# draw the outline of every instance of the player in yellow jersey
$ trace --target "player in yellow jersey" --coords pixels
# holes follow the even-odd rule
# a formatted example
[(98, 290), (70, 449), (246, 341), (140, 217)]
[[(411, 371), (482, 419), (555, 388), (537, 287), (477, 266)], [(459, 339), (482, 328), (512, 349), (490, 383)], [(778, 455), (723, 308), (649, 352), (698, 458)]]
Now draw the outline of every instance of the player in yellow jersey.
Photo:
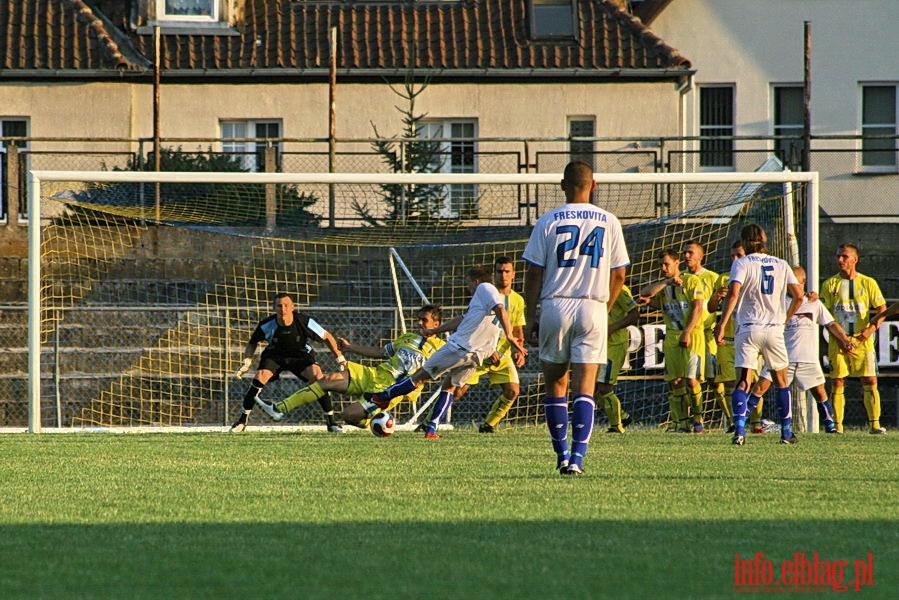
[[(508, 413), (520, 393), (520, 381), (517, 367), (524, 365), (524, 357), (513, 351), (509, 340), (501, 333), (496, 350), (475, 373), (467, 383), (456, 391), (455, 399), (459, 398), (484, 375), (488, 375), (491, 385), (500, 387), (502, 392), (494, 402), (479, 429), (480, 433), (494, 433), (497, 425)], [(516, 274), (513, 258), (502, 256), (496, 259), (494, 266), (494, 283), (503, 300), (512, 327), (513, 335), (524, 344), (525, 305), (523, 297), (512, 289)]]
[(702, 416), (702, 398), (701, 383), (703, 379), (706, 348), (704, 326), (708, 314), (707, 307), (708, 296), (700, 278), (691, 276), (683, 277), (680, 271), (679, 253), (675, 250), (663, 250), (658, 255), (659, 266), (663, 279), (643, 287), (639, 295), (644, 298), (648, 298), (651, 305), (662, 310), (666, 326), (663, 348), (665, 364), (665, 378), (669, 385), (669, 401), (671, 409), (671, 418), (678, 432), (705, 432)]
[[(373, 358), (388, 358), (377, 366), (367, 366), (349, 360), (344, 371), (327, 374), (281, 401), (269, 402), (257, 399), (257, 403), (273, 420), (281, 420), (289, 411), (315, 400), (331, 391), (358, 397), (370, 390), (380, 391), (415, 371), (439, 348), (445, 343), (443, 339), (434, 336), (424, 337), (417, 332), (403, 334), (382, 348), (355, 345), (343, 338), (337, 338), (341, 350)], [(355, 403), (344, 408), (343, 415), (345, 423), (366, 428), (371, 415), (379, 410), (374, 404), (364, 401)], [(436, 305), (425, 305), (418, 310), (418, 329), (433, 329), (441, 324), (441, 308)], [(413, 401), (420, 395), (421, 387), (408, 394), (392, 399), (387, 410), (392, 408), (404, 400)]]
[(877, 365), (873, 338), (876, 331), (879, 316), (887, 307), (877, 281), (858, 272), (859, 250), (857, 246), (847, 243), (839, 246), (836, 256), (839, 272), (825, 281), (821, 288), (820, 299), (842, 328), (853, 340), (856, 347), (850, 354), (842, 353), (836, 337), (831, 337), (828, 344), (828, 357), (831, 368), (830, 377), (833, 382), (832, 398), (837, 431), (842, 433), (845, 410), (845, 377), (859, 377), (863, 390), (863, 402), (867, 413), (869, 433), (882, 435), (886, 430), (880, 425), (881, 406), (877, 382)]
[[(683, 262), (688, 274), (699, 277), (705, 287), (706, 295), (709, 300), (714, 296), (719, 275), (704, 267), (705, 247), (696, 240), (689, 240), (684, 243), (682, 252)], [(717, 344), (714, 337), (714, 328), (717, 316), (710, 309), (704, 324), (704, 333), (706, 346), (705, 353), (705, 369), (704, 378), (706, 382), (711, 382), (712, 394), (715, 399), (722, 406), (729, 404), (724, 397), (724, 386), (714, 381), (717, 367)], [(726, 425), (730, 426), (729, 420)]]
[(615, 393), (614, 389), (618, 376), (626, 358), (630, 340), (627, 327), (637, 323), (639, 319), (639, 307), (628, 287), (624, 284), (609, 314), (607, 361), (598, 369), (595, 397), (599, 404), (604, 407), (608, 420), (608, 433), (623, 433), (630, 422), (630, 416), (622, 410), (621, 402)]

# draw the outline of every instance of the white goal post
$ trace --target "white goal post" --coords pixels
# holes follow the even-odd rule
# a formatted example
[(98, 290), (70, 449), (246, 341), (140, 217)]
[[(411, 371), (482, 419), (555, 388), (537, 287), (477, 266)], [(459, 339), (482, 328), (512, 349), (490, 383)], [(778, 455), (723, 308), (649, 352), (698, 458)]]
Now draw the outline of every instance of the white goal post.
[[(356, 184), (385, 185), (468, 185), (475, 186), (493, 184), (527, 186), (558, 185), (561, 179), (560, 173), (522, 174), (452, 174), (270, 173), (153, 172), (107, 171), (49, 171), (38, 170), (29, 172), (28, 207), (29, 222), (28, 241), (28, 432), (41, 433), (41, 276), (42, 185), (54, 182), (130, 183), (202, 183), (351, 185)], [(806, 247), (817, 249), (819, 245), (818, 201), (819, 179), (817, 172), (717, 172), (713, 173), (653, 173), (595, 174), (597, 185), (634, 185), (641, 184), (669, 186), (703, 184), (784, 184), (800, 183), (806, 186), (807, 199), (803, 215), (796, 215), (804, 231)], [(805, 266), (810, 283), (819, 281), (819, 268), (817, 252), (808, 252)], [(808, 410), (809, 428), (814, 431), (818, 427), (815, 410)]]

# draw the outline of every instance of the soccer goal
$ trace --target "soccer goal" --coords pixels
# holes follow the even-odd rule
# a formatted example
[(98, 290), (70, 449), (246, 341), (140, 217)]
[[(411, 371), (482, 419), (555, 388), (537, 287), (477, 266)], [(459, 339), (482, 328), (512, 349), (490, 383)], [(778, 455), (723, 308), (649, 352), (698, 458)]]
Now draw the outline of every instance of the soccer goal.
[[(564, 201), (557, 174), (357, 174), (78, 172), (33, 171), (30, 175), (30, 215), (29, 244), (28, 429), (224, 427), (234, 418), (249, 380), (233, 377), (254, 324), (269, 314), (274, 294), (284, 291), (335, 335), (372, 346), (392, 340), (402, 329), (415, 327), (415, 312), (424, 297), (443, 306), (447, 319), (467, 306), (464, 272), (475, 263), (491, 266), (499, 255), (515, 258), (520, 292), (525, 268), (520, 259), (531, 226), (542, 212)], [(769, 232), (771, 252), (806, 267), (810, 281), (818, 281), (817, 173), (599, 174), (594, 201), (621, 218), (632, 260), (627, 282), (632, 290), (657, 277), (656, 252), (694, 239), (706, 247), (706, 267), (719, 273), (730, 269), (729, 247), (744, 224), (757, 221)], [(631, 352), (616, 391), (635, 422), (656, 427), (667, 419), (661, 344), (664, 328), (657, 313), (643, 312), (639, 325), (630, 329)], [(503, 426), (532, 426), (541, 422), (541, 378), (535, 351), (521, 372), (521, 394)], [(497, 392), (485, 380), (452, 408), (456, 427), (482, 420)], [(302, 382), (287, 375), (266, 387), (263, 394), (274, 399), (292, 393)], [(320, 408), (314, 403), (290, 414), (289, 425), (321, 423)], [(398, 421), (408, 422), (417, 408), (399, 406)], [(321, 348), (320, 362), (326, 372), (337, 367)], [(716, 409), (710, 402), (707, 416), (714, 421)], [(250, 424), (271, 424), (261, 415)], [(337, 409), (350, 398), (336, 398)]]

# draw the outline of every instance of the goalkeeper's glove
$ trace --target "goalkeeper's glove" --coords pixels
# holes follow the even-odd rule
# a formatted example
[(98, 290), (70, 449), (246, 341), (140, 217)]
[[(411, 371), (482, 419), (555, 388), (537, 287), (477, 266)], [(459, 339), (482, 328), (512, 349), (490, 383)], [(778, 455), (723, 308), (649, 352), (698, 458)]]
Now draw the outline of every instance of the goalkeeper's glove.
[(337, 354), (336, 359), (339, 371), (345, 371), (347, 363), (347, 361), (343, 354)]
[(243, 362), (240, 368), (235, 372), (235, 377), (239, 378), (249, 370), (251, 366), (252, 362), (252, 358), (244, 358)]

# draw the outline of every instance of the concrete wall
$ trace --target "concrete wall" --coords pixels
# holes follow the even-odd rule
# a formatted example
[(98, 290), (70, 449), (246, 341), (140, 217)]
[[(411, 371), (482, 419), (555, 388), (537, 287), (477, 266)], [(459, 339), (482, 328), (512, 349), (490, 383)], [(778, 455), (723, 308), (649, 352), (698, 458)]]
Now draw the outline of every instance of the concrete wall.
[[(777, 84), (802, 84), (804, 72), (804, 21), (810, 21), (812, 30), (811, 71), (811, 114), (813, 135), (856, 135), (860, 133), (861, 83), (898, 83), (899, 75), (893, 57), (899, 56), (899, 35), (895, 35), (899, 14), (899, 2), (892, 0), (754, 0), (679, 0), (672, 2), (650, 26), (653, 31), (691, 60), (696, 71), (695, 84), (731, 84), (735, 85), (736, 135), (761, 136), (773, 134), (772, 85)], [(895, 201), (896, 175), (886, 177), (860, 174), (861, 168), (856, 154), (818, 156), (811, 169), (820, 171), (828, 187), (821, 206), (832, 217), (865, 215), (892, 216), (899, 223)], [(690, 133), (698, 134), (698, 98), (695, 92), (688, 97), (687, 120)], [(816, 142), (812, 148), (857, 150), (861, 147), (858, 140)], [(857, 196), (861, 185), (865, 192), (865, 203), (845, 201)], [(759, 141), (759, 148), (772, 148), (768, 142)]]

